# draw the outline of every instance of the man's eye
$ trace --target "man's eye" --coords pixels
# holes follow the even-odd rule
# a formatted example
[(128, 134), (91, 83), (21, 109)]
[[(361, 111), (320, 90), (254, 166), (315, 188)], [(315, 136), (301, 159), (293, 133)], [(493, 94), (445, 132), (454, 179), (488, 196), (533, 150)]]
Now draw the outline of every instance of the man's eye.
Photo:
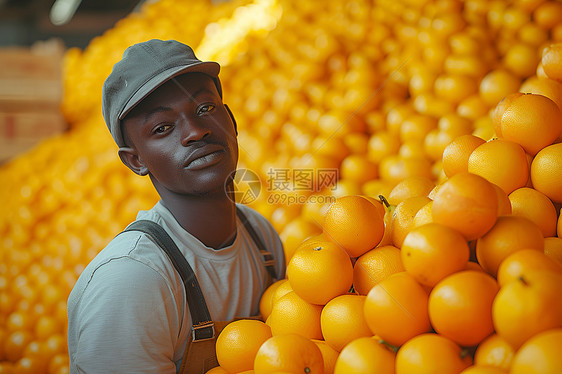
[(156, 127), (154, 131), (156, 134), (160, 134), (163, 133), (168, 130), (171, 126), (172, 125), (161, 125), (157, 127)]
[(201, 115), (211, 111), (214, 110), (215, 106), (211, 104), (206, 104), (199, 107), (198, 114)]

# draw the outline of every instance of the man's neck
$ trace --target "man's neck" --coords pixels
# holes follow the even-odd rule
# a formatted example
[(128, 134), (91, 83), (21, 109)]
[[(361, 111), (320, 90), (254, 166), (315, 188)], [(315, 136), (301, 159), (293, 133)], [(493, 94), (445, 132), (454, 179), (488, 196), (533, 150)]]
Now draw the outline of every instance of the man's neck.
[(197, 238), (208, 247), (216, 249), (224, 248), (232, 243), (236, 236), (236, 208), (234, 202), (224, 195), (220, 196), (190, 196), (174, 194), (167, 191), (169, 193), (160, 193), (163, 205), (169, 210), (178, 222), (184, 229)]

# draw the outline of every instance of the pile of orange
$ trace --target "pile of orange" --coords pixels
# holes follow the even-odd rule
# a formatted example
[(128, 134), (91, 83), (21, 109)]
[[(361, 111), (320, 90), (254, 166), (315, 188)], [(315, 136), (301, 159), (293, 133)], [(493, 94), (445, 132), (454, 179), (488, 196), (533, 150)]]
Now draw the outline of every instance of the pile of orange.
[[(543, 93), (511, 93), (490, 111), (496, 135), (487, 141), (469, 134), (459, 136), (446, 146), (442, 155), (445, 177), (436, 183), (416, 174), (397, 182), (385, 198), (358, 194), (340, 196), (326, 208), (321, 225), (322, 233), (313, 233), (288, 254), (287, 278), (274, 283), (265, 293), (260, 308), (266, 326), (270, 327), (271, 335), (249, 356), (238, 355), (245, 363), (245, 373), (445, 373), (562, 373), (562, 221), (560, 210), (562, 203), (562, 115), (559, 103)], [(541, 60), (543, 87), (557, 87), (556, 73), (562, 73), (562, 48), (560, 44), (546, 49)], [(219, 357), (241, 347), (216, 344)], [(230, 373), (219, 358), (220, 370)]]
[[(148, 3), (93, 41), (84, 51), (72, 49), (66, 54), (63, 111), (72, 129), (0, 167), (0, 372), (35, 373), (65, 373), (68, 369), (66, 342), (66, 297), (85, 265), (142, 209), (148, 209), (159, 199), (148, 180), (131, 174), (120, 162), (101, 116), (101, 84), (128, 45), (148, 38), (177, 39), (191, 44), (202, 59), (221, 57), (224, 98), (235, 114), (239, 126), (240, 166), (256, 172), (262, 180), (262, 193), (250, 205), (268, 218), (279, 232), (286, 251), (289, 277), (270, 288), (262, 301), (263, 325), (253, 323), (239, 328), (248, 338), (236, 354), (222, 348), (225, 357), (244, 359), (244, 371), (317, 372), (322, 365), (325, 372), (410, 372), (442, 362), (438, 372), (458, 372), (471, 363), (530, 373), (533, 362), (555, 363), (561, 333), (536, 332), (556, 325), (558, 277), (544, 274), (557, 273), (561, 255), (562, 156), (560, 126), (562, 102), (562, 5), (557, 0), (396, 0), (366, 0), (310, 2), (291, 0), (244, 0), (227, 2), (162, 0)], [(271, 367), (272, 354), (295, 366)], [(506, 304), (534, 306), (507, 314)], [(539, 321), (519, 331), (521, 319)], [(224, 46), (225, 31), (234, 41)], [(457, 295), (451, 305), (447, 295)]]

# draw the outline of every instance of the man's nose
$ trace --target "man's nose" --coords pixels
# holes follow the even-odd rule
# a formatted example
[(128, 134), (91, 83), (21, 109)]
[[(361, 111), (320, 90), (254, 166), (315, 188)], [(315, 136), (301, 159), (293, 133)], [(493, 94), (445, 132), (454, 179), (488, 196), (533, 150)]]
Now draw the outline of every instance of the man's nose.
[(208, 128), (199, 124), (195, 123), (195, 121), (185, 121), (182, 125), (181, 142), (183, 146), (187, 146), (193, 142), (199, 141), (211, 134), (211, 130)]

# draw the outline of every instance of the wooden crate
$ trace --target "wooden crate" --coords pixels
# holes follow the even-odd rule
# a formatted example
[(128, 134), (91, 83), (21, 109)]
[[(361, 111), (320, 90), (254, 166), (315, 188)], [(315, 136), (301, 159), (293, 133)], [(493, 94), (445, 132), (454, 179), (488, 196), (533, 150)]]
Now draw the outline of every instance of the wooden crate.
[(66, 124), (60, 110), (63, 92), (62, 67), (62, 61), (64, 53), (64, 45), (59, 41), (54, 39), (46, 42), (39, 42), (28, 48), (12, 47), (0, 49), (0, 163), (5, 161), (29, 149), (46, 137), (61, 133), (66, 129)]

